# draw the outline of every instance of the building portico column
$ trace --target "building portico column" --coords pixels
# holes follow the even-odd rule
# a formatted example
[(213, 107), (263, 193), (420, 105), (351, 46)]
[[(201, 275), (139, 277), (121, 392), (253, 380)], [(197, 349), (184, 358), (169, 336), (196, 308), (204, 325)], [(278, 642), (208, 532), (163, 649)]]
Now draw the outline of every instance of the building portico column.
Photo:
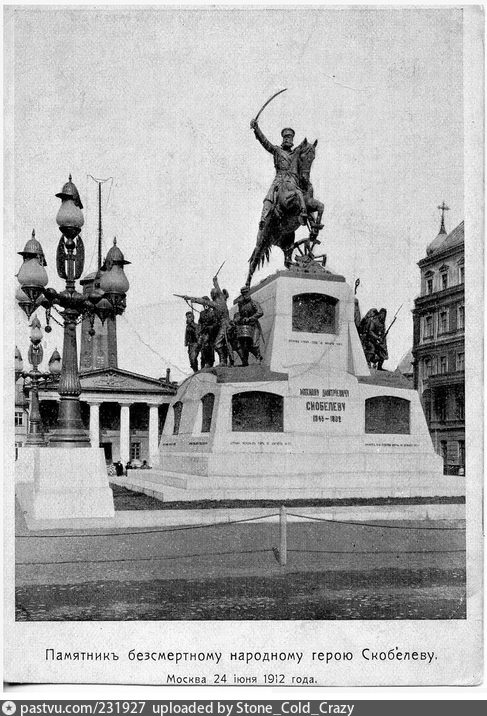
[(120, 403), (120, 459), (124, 465), (129, 461), (130, 457), (130, 407), (131, 403)]
[(149, 404), (149, 464), (152, 466), (158, 462), (159, 422), (158, 404)]
[(92, 448), (98, 448), (100, 444), (100, 431), (99, 412), (100, 404), (96, 402), (88, 402), (90, 410), (89, 423), (90, 440)]

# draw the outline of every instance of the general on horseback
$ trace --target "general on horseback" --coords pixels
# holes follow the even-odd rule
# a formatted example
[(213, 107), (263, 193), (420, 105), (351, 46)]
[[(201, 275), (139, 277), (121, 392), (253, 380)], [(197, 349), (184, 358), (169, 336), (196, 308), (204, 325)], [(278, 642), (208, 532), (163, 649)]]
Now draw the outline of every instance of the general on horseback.
[(312, 185), (309, 179), (311, 165), (314, 159), (317, 142), (309, 143), (306, 138), (297, 146), (293, 148), (295, 131), (288, 126), (281, 131), (282, 145), (274, 145), (264, 135), (258, 124), (258, 118), (262, 111), (273, 98), (285, 90), (281, 90), (270, 98), (250, 124), (258, 141), (273, 157), (276, 174), (264, 200), (256, 245), (249, 262), (248, 285), (256, 268), (269, 258), (271, 246), (276, 245), (283, 249), (286, 267), (291, 266), (294, 247), (295, 230), (301, 226), (308, 225), (310, 229), (310, 240), (313, 236), (317, 244), (317, 236), (322, 226), (321, 221), (324, 205), (314, 198)]

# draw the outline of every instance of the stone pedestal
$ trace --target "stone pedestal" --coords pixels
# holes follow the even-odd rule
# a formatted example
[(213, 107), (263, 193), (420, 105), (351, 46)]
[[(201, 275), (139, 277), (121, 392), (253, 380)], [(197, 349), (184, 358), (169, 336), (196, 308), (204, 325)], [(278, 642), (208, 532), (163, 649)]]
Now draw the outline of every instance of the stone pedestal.
[(29, 517), (34, 520), (58, 520), (88, 518), (114, 518), (113, 494), (109, 486), (103, 448), (74, 448), (70, 449), (60, 448), (42, 447), (21, 449), (16, 466), (16, 482), (31, 483), (31, 513)]
[(442, 460), (434, 451), (418, 394), (402, 374), (368, 369), (354, 320), (354, 294), (343, 277), (324, 271), (291, 270), (278, 272), (253, 288), (251, 297), (262, 305), (263, 363), (233, 368), (218, 367), (199, 372), (182, 383), (170, 409), (160, 445), (166, 500), (236, 499), (365, 498), (442, 496), (462, 493), (464, 483), (452, 484), (451, 478), (442, 475)]

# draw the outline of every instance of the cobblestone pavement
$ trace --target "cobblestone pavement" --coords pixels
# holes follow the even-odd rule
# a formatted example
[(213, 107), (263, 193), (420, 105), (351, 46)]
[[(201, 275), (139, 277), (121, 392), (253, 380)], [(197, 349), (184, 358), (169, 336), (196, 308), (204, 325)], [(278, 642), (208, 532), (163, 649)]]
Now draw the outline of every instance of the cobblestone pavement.
[(61, 530), (31, 534), (20, 516), (17, 522), (16, 558), (17, 620), (217, 619), (432, 619), (465, 618), (465, 539), (464, 522), (395, 522), (365, 525), (319, 522), (288, 523), (288, 563), (280, 567), (275, 556), (279, 541), (279, 524), (265, 523), (228, 524), (186, 528), (165, 528), (118, 530)]
[(121, 583), (108, 581), (71, 585), (38, 585), (17, 588), (17, 619), (22, 621), (41, 620), (197, 620), (376, 619), (464, 619), (465, 615), (465, 570), (403, 570), (392, 569), (367, 572), (329, 572), (291, 573), (270, 577), (233, 577), (189, 582), (185, 580), (157, 580)]

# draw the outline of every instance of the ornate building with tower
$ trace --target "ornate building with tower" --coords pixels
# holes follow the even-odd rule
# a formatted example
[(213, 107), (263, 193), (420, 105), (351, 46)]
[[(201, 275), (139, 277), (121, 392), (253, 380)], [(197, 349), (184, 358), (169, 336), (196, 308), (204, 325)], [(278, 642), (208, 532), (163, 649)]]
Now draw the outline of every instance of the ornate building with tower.
[[(130, 285), (123, 271), (125, 260), (115, 238), (102, 267), (101, 199), (99, 203), (98, 263), (97, 270), (81, 279), (82, 296), (74, 290), (74, 279), (81, 276), (84, 263), (84, 250), (80, 237), (76, 246), (70, 234), (72, 227), (64, 221), (65, 204), (77, 211), (78, 233), (84, 221), (78, 192), (70, 177), (58, 195), (63, 202), (56, 218), (64, 233), (58, 248), (57, 262), (58, 274), (67, 281), (75, 298), (67, 297), (68, 291), (59, 294), (53, 289), (46, 289), (47, 275), (43, 267), (47, 265), (41, 247), (34, 234), (21, 253), (24, 261), (18, 275), (20, 286), (17, 293), (18, 304), (36, 326), (39, 358), (34, 366), (30, 348), (28, 358), (35, 371), (43, 359), (41, 324), (35, 312), (42, 307), (46, 309), (46, 334), (51, 332), (50, 320), (60, 323), (51, 313), (55, 303), (64, 306), (64, 319), (69, 313), (70, 331), (64, 334), (63, 366), (56, 350), (49, 362), (50, 373), (24, 371), (21, 353), (16, 349), (15, 437), (16, 451), (25, 444), (33, 445), (32, 433), (37, 432), (36, 445), (54, 444), (58, 439), (67, 440), (65, 435), (59, 436), (63, 415), (65, 425), (75, 425), (84, 443), (104, 450), (106, 461), (147, 461), (151, 466), (158, 461), (158, 445), (170, 401), (178, 385), (170, 381), (169, 371), (159, 379), (124, 370), (118, 366), (116, 317), (124, 312), (126, 292)], [(76, 359), (76, 326), (81, 320), (81, 336), (79, 374)], [(76, 416), (63, 414), (63, 400), (69, 409), (71, 395), (76, 396)], [(26, 410), (26, 395), (31, 392), (30, 416)], [(67, 394), (62, 376), (69, 371), (69, 382)], [(64, 241), (75, 258), (58, 253), (65, 250)], [(70, 338), (71, 353), (66, 351), (66, 335)], [(50, 370), (56, 355), (57, 371)], [(67, 261), (69, 270), (65, 271), (63, 261)], [(32, 410), (34, 393), (36, 409)]]
[[(121, 460), (124, 464), (129, 460), (141, 462), (146, 459), (150, 466), (158, 462), (158, 446), (170, 402), (178, 386), (171, 381), (169, 371), (160, 379), (149, 377), (118, 368), (116, 316), (110, 315), (103, 321), (97, 316), (83, 319), (81, 327), (80, 359), (81, 413), (84, 426), (89, 430), (91, 443), (104, 449), (107, 462)], [(58, 413), (58, 397), (55, 383), (40, 391), (40, 408), (46, 435), (55, 427)], [(83, 293), (87, 295), (98, 289), (100, 274), (99, 270), (82, 278)], [(107, 255), (107, 260), (123, 257), (115, 241)]]
[(419, 392), (430, 432), (436, 452), (442, 456), (445, 472), (452, 474), (463, 473), (465, 466), (465, 352), (464, 341), (465, 323), (464, 264), (464, 221), (449, 233), (445, 231), (444, 213), (448, 208), (443, 203), (440, 232), (427, 248), (426, 256), (418, 262), (421, 273), (421, 291), (415, 302), (413, 313), (414, 336), (413, 345), (414, 385)]

